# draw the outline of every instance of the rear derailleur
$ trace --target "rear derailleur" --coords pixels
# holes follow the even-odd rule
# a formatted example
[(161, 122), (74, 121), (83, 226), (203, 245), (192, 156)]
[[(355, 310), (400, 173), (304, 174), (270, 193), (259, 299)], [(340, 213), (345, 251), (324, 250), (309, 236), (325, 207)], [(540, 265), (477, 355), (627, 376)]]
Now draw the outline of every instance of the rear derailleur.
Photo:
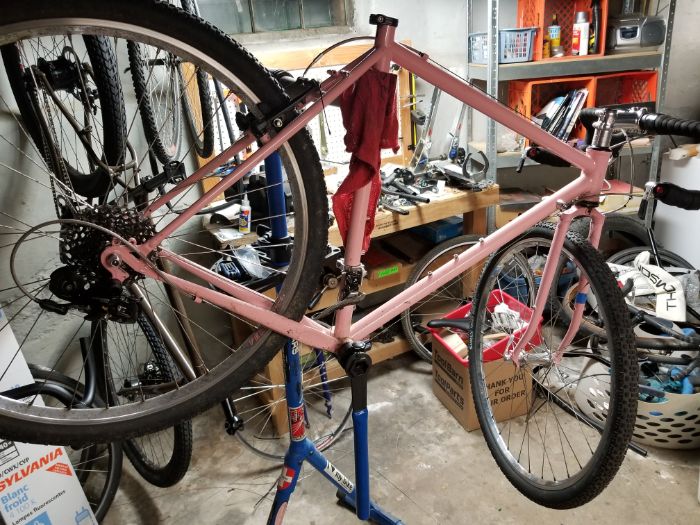
[(96, 272), (75, 266), (62, 266), (50, 274), (49, 289), (56, 297), (68, 302), (61, 303), (52, 299), (39, 299), (39, 304), (44, 310), (64, 315), (72, 308), (76, 309), (86, 314), (86, 320), (94, 320), (105, 318), (118, 322), (131, 324), (136, 322), (138, 315), (138, 299), (125, 292), (122, 283), (105, 276), (98, 276)]

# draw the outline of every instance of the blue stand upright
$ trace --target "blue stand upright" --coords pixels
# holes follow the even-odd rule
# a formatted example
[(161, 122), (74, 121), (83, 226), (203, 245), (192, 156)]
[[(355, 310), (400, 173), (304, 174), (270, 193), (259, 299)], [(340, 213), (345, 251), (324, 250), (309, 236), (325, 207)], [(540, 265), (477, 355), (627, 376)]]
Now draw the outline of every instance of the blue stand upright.
[(298, 343), (290, 340), (286, 343), (283, 354), (290, 435), (290, 446), (285, 456), (284, 465), (277, 486), (275, 498), (267, 521), (268, 525), (276, 525), (281, 523), (294, 490), (303, 464), (307, 462), (317, 470), (337, 488), (337, 497), (344, 504), (353, 509), (360, 520), (368, 521), (382, 525), (402, 525), (403, 522), (383, 510), (370, 499), (368, 441), (368, 413), (366, 405), (367, 370), (371, 362), (367, 354), (361, 351), (352, 352), (344, 359), (346, 370), (351, 379), (353, 399), (354, 449), (356, 485), (318, 451), (314, 443), (306, 435), (302, 386), (302, 367), (299, 355)]
[[(402, 525), (402, 521), (385, 512), (370, 499), (368, 440), (367, 373), (372, 361), (366, 353), (371, 344), (359, 342), (345, 345), (336, 356), (351, 380), (354, 434), (354, 449), (356, 485), (329, 461), (306, 435), (306, 420), (302, 381), (302, 366), (299, 354), (299, 344), (295, 341), (290, 340), (285, 344), (283, 356), (290, 439), (290, 445), (285, 457), (283, 469), (278, 481), (276, 493), (267, 523), (271, 525), (281, 524), (304, 462), (308, 462), (337, 488), (337, 496), (340, 501), (354, 510), (360, 520), (369, 521), (382, 525)], [(274, 247), (289, 239), (286, 218), (286, 210), (281, 159), (278, 154), (272, 154), (264, 161), (270, 213), (270, 242)], [(290, 253), (282, 251), (275, 262), (281, 267), (288, 262)], [(326, 407), (330, 410), (328, 398)]]

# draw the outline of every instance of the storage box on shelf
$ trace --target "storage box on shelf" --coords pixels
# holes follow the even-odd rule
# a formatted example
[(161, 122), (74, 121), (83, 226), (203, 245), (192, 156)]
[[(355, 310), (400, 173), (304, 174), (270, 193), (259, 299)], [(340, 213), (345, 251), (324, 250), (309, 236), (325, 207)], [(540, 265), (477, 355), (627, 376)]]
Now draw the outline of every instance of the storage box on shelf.
[[(596, 98), (596, 87), (595, 76), (583, 76), (581, 77), (567, 77), (543, 79), (528, 81), (511, 81), (509, 87), (509, 106), (529, 119), (536, 114), (553, 98), (570, 90), (585, 88), (589, 90), (584, 107), (594, 107)], [(584, 137), (584, 131), (579, 124), (575, 126), (570, 137)]]
[[(510, 63), (529, 62), (533, 59), (535, 36), (538, 28), (516, 28), (514, 29), (501, 29), (499, 32), (499, 63)], [(469, 62), (477, 64), (487, 64), (488, 58), (488, 40), (486, 31), (469, 34)]]
[[(582, 11), (587, 12), (589, 21), (592, 25), (591, 4), (590, 0), (518, 0), (517, 21), (520, 27), (537, 27), (533, 57), (535, 61), (542, 60), (543, 38), (552, 20), (553, 15), (557, 14), (558, 24), (561, 28), (561, 44), (564, 48), (565, 57), (571, 58), (571, 45), (574, 21), (576, 12)], [(595, 55), (585, 55), (598, 57), (604, 55), (608, 13), (608, 0), (600, 0), (600, 25), (598, 51)], [(561, 60), (561, 58), (552, 57), (544, 60)]]
[(632, 71), (596, 76), (596, 93), (595, 106), (603, 106), (617, 104), (648, 102), (655, 102), (657, 94), (658, 74), (656, 71)]

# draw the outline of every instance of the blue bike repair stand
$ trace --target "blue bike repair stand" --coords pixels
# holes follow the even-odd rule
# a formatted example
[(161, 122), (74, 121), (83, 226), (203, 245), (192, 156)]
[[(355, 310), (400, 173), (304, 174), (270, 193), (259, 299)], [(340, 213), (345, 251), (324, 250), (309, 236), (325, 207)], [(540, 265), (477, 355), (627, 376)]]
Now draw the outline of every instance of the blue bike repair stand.
[[(372, 344), (367, 341), (344, 345), (336, 356), (350, 378), (352, 395), (352, 417), (354, 429), (354, 450), (356, 485), (329, 461), (323, 455), (306, 435), (306, 422), (302, 381), (302, 365), (299, 353), (299, 346), (296, 341), (288, 340), (284, 348), (283, 356), (290, 437), (290, 442), (267, 523), (271, 525), (281, 524), (290, 499), (295, 488), (304, 462), (308, 462), (337, 488), (337, 497), (344, 504), (355, 510), (357, 517), (361, 520), (369, 521), (382, 525), (403, 525), (402, 521), (385, 512), (370, 499), (368, 440), (367, 373), (372, 362), (367, 352)], [(266, 183), (270, 213), (270, 241), (273, 246), (280, 241), (288, 239), (281, 159), (276, 152), (265, 160)]]

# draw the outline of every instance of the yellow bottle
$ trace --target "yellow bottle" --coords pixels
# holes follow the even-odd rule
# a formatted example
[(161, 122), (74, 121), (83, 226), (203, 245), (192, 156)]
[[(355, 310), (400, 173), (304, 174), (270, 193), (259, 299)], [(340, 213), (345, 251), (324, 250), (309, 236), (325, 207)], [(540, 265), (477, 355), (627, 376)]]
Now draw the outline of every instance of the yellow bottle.
[(558, 47), (561, 45), (561, 28), (558, 24), (557, 15), (553, 14), (552, 23), (548, 28), (548, 34), (551, 48)]

